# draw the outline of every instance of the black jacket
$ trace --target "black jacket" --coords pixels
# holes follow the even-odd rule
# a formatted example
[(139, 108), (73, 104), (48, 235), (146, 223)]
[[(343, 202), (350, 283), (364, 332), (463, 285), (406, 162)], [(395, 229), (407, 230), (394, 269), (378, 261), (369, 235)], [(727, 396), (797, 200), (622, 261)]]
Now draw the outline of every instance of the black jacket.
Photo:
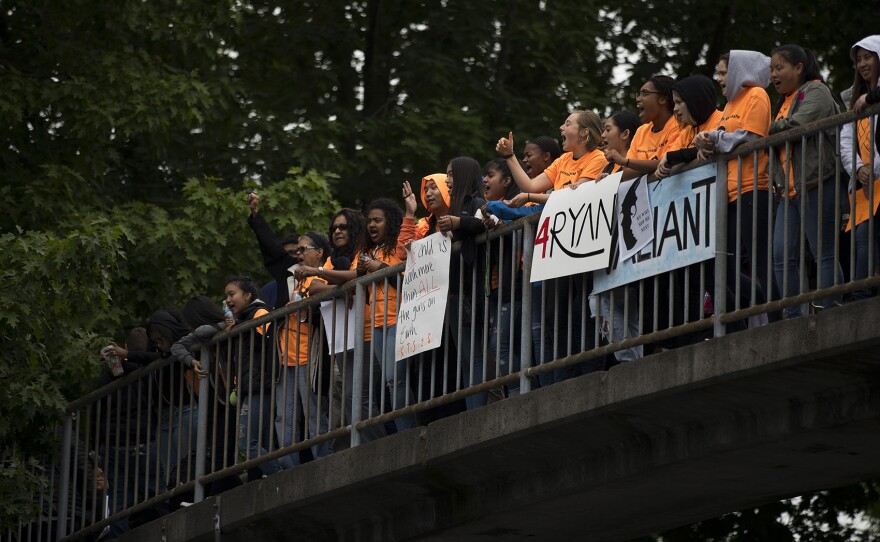
[[(270, 390), (274, 384), (278, 371), (273, 374), (273, 360), (277, 359), (278, 355), (274, 340), (275, 328), (274, 324), (265, 325), (265, 331), (261, 334), (257, 330), (249, 331), (239, 334), (233, 342), (233, 358), (236, 364), (237, 386), (239, 396), (246, 396), (253, 392)], [(254, 318), (257, 311), (267, 308), (261, 300), (255, 300), (237, 318), (239, 323), (246, 322)]]
[(248, 218), (248, 223), (256, 235), (265, 267), (276, 282), (276, 299), (270, 301), (274, 307), (284, 306), (290, 298), (287, 279), (291, 274), (288, 269), (299, 261), (285, 251), (269, 225), (260, 214), (255, 215), (251, 214)]
[[(485, 200), (476, 193), (471, 195), (465, 196), (459, 216), (461, 225), (453, 232), (453, 242), (462, 241), (460, 254), (452, 256), (450, 272), (450, 294), (468, 296), (474, 293), (472, 273), (476, 270), (476, 291), (479, 295), (478, 302), (482, 299), (485, 292), (484, 288), (486, 268), (485, 245), (477, 245), (476, 240), (480, 234), (485, 234), (486, 230), (481, 220), (475, 217), (476, 212), (485, 204)], [(459, 291), (459, 272), (460, 262), (464, 263), (463, 289)]]

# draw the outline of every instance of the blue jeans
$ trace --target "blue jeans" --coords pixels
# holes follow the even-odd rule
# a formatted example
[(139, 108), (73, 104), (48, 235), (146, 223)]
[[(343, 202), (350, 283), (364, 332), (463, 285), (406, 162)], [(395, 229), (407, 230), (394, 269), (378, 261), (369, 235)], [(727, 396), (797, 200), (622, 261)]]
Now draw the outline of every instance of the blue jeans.
[[(279, 381), (276, 385), (276, 414), (275, 425), (280, 447), (289, 446), (303, 440), (300, 428), (307, 411), (309, 417), (307, 430), (309, 439), (328, 431), (328, 397), (324, 395), (318, 400), (318, 395), (310, 391), (310, 372), (308, 364), (298, 366), (287, 366), (282, 368)], [(332, 442), (326, 441), (312, 446), (311, 450), (314, 458), (323, 457), (332, 453)], [(299, 451), (280, 458), (281, 467), (285, 469), (299, 465)]]
[(196, 447), (197, 435), (196, 425), (191, 422), (198, 419), (198, 408), (194, 405), (185, 405), (181, 408), (170, 406), (165, 402), (161, 401), (162, 409), (160, 413), (158, 440), (158, 452), (168, 487), (173, 487), (177, 485), (178, 471), (181, 484), (187, 482), (185, 474), (187, 463)]
[[(365, 340), (361, 379), (361, 388), (356, 394), (353, 388), (354, 380), (354, 349), (335, 355), (335, 360), (339, 373), (343, 376), (345, 400), (345, 415), (346, 423), (350, 423), (353, 401), (357, 398), (360, 402), (360, 419), (365, 420), (380, 415), (377, 401), (370, 401), (371, 384), (374, 395), (381, 388), (380, 379), (381, 369), (375, 357), (370, 356), (370, 342)], [(368, 442), (386, 436), (386, 432), (384, 426), (380, 424), (375, 424), (361, 431), (360, 436), (362, 442)]]
[[(414, 404), (414, 397), (407, 383), (408, 366), (405, 358), (395, 362), (396, 330), (396, 324), (384, 328), (379, 327), (372, 329), (372, 341), (376, 360), (382, 365), (383, 379), (393, 398), (392, 410), (402, 408)], [(395, 418), (395, 426), (399, 432), (417, 426), (415, 415), (407, 414)]]
[[(855, 235), (856, 259), (856, 265), (853, 277), (854, 281), (867, 278), (877, 272), (878, 266), (880, 263), (880, 217), (875, 216), (874, 220), (873, 245), (871, 259), (869, 262), (869, 242), (870, 224), (867, 220), (856, 226)], [(862, 299), (870, 297), (871, 291), (867, 289), (853, 292), (852, 299)]]
[[(265, 390), (250, 393), (239, 398), (240, 404), (239, 427), (239, 451), (245, 453), (248, 460), (267, 454), (271, 441), (271, 393)], [(258, 466), (259, 470), (265, 475), (269, 475), (279, 471), (281, 467), (278, 459), (263, 463)]]
[[(520, 335), (519, 327), (512, 331), (511, 327), (515, 322), (518, 327), (522, 311), (521, 302), (517, 301), (502, 300), (499, 316), (498, 293), (496, 289), (490, 297), (490, 326), (496, 329), (489, 334), (489, 350), (496, 353), (500, 370), (497, 376), (502, 376), (519, 371), (521, 367), (520, 358), (518, 354), (521, 343), (519, 339)], [(520, 384), (518, 380), (507, 385), (509, 396), (515, 396), (520, 394)], [(513, 338), (513, 349), (511, 352), (511, 338)]]
[[(312, 387), (312, 379), (309, 365), (302, 365), (296, 375), (299, 399), (302, 406), (301, 415), (307, 417), (305, 427), (308, 434), (306, 438), (314, 438), (329, 431), (329, 398), (326, 392), (322, 391), (320, 398)], [(332, 453), (332, 442), (328, 440), (310, 447), (314, 458), (324, 457)], [(311, 363), (318, 363), (317, 360)]]
[[(835, 266), (834, 240), (837, 234), (835, 227), (835, 180), (831, 178), (822, 182), (822, 208), (819, 210), (819, 186), (812, 188), (805, 193), (789, 199), (786, 219), (786, 206), (784, 200), (780, 201), (775, 216), (773, 250), (773, 269), (778, 288), (782, 293), (783, 298), (800, 294), (799, 252), (801, 233), (800, 229), (801, 217), (801, 198), (806, 196), (805, 235), (810, 252), (820, 264), (819, 288), (826, 288), (842, 281), (842, 269), (839, 263)], [(784, 309), (784, 317), (789, 318), (801, 315), (801, 307), (795, 306)], [(838, 295), (822, 298), (823, 306), (829, 307), (842, 298)], [(817, 255), (819, 238), (822, 242), (822, 255)], [(787, 238), (783, 235), (786, 224), (788, 228)], [(787, 244), (787, 254), (784, 254), (784, 248)]]

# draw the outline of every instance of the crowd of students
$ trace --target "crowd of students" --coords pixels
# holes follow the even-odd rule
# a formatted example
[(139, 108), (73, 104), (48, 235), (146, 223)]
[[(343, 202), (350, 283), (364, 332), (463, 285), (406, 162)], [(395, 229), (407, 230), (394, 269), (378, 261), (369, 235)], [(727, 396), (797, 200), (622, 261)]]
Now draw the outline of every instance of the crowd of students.
[[(155, 493), (186, 479), (179, 465), (195, 450), (196, 386), (205, 377), (223, 405), (236, 403), (240, 418), (212, 439), (218, 450), (233, 435), (246, 460), (332, 430), (332, 392), (332, 384), (315, 384), (339, 374), (343, 406), (359, 402), (363, 419), (480, 382), (497, 367), (506, 374), (519, 370), (519, 322), (528, 318), (532, 325), (533, 364), (538, 365), (597, 346), (593, 332), (584, 333), (585, 301), (592, 291), (588, 276), (532, 284), (532, 313), (524, 316), (516, 288), (522, 288), (523, 274), (517, 254), (525, 240), (512, 235), (485, 246), (476, 237), (506, 221), (539, 211), (552, 191), (596, 181), (622, 170), (625, 179), (644, 174), (664, 180), (686, 165), (732, 151), (740, 145), (838, 114), (842, 108), (823, 80), (814, 54), (798, 45), (786, 45), (773, 49), (769, 57), (761, 52), (734, 50), (718, 59), (715, 79), (727, 104), (719, 111), (713, 80), (699, 74), (676, 81), (660, 74), (644, 82), (634, 99), (638, 113), (619, 111), (602, 120), (592, 111), (572, 111), (560, 126), (562, 145), (547, 135), (528, 140), (518, 158), (513, 133), (497, 141), (497, 156), (482, 166), (470, 156), (450, 159), (444, 172), (424, 176), (419, 187), (402, 183), (402, 206), (387, 197), (374, 200), (364, 210), (342, 209), (330, 218), (328, 231), (277, 238), (264, 219), (257, 193), (249, 194), (249, 221), (272, 282), (261, 290), (248, 276), (229, 277), (224, 291), (227, 314), (207, 297), (190, 299), (181, 313), (167, 309), (155, 312), (145, 330), (153, 348), (137, 337), (111, 352), (126, 360), (126, 370), (169, 356), (176, 360), (159, 372), (159, 396), (165, 408), (155, 435), (163, 472)], [(728, 258), (727, 277), (739, 276), (758, 303), (800, 293), (800, 237), (818, 264), (817, 287), (842, 283), (844, 271), (834, 249), (839, 224), (854, 229), (856, 253), (851, 280), (876, 274), (880, 252), (880, 220), (867, 220), (877, 212), (880, 194), (870, 197), (869, 187), (880, 182), (880, 149), (868, 118), (843, 126), (838, 156), (836, 127), (790, 141), (773, 152), (759, 151), (728, 162), (728, 251), (736, 245), (742, 258)], [(213, 372), (188, 348), (234, 326), (406, 260), (408, 244), (437, 232), (449, 235), (462, 246), (451, 262), (444, 363), (424, 363), (426, 359), (394, 361), (399, 280), (392, 277), (371, 283), (364, 319), (364, 387), (354, 391), (353, 350), (334, 357), (329, 366), (319, 360), (329, 350), (318, 330), (319, 314), (304, 309), (235, 336)], [(846, 107), (858, 110), (880, 100), (880, 36), (869, 36), (851, 47), (856, 75)], [(638, 304), (631, 285), (599, 299), (599, 341), (613, 342), (639, 334)], [(537, 385), (543, 385), (643, 356), (642, 345), (615, 353), (615, 359), (595, 359), (568, 369), (541, 373)], [(362, 432), (367, 441), (426, 422), (424, 415), (406, 412), (389, 425), (373, 424)], [(298, 465), (301, 456), (295, 452), (252, 468), (258, 477)], [(484, 391), (465, 398), (468, 410), (486, 404), (489, 395)], [(314, 458), (334, 452), (331, 440), (310, 447)], [(765, 89), (772, 82), (782, 99), (774, 108)], [(237, 461), (216, 454), (213, 466), (220, 469)], [(826, 308), (843, 301), (837, 294), (821, 301)], [(784, 317), (798, 316), (801, 306), (786, 307)], [(852, 179), (838, 193), (837, 177)], [(428, 216), (417, 220), (419, 198)], [(512, 383), (505, 393), (518, 394), (518, 384)], [(869, 296), (867, 290), (854, 293), (855, 298)], [(772, 261), (766, 248), (772, 239)], [(117, 457), (117, 449), (102, 452)]]

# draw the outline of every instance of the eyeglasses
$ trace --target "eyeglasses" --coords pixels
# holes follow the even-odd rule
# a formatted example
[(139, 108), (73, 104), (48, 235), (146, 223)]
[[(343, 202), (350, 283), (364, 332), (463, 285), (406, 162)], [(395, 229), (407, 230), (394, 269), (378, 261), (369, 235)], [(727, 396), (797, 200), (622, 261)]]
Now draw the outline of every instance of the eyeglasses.
[(334, 224), (330, 226), (330, 231), (331, 233), (335, 232), (338, 228), (339, 231), (348, 231), (350, 228), (349, 224), (345, 223), (341, 223), (337, 224)]
[(308, 250), (317, 250), (318, 248), (314, 246), (308, 246), (304, 247), (300, 247), (287, 252), (293, 255), (299, 255)]
[(639, 97), (644, 98), (648, 96), (649, 95), (654, 94), (658, 95), (662, 93), (655, 91), (651, 91), (641, 90), (636, 93), (636, 97), (638, 98)]

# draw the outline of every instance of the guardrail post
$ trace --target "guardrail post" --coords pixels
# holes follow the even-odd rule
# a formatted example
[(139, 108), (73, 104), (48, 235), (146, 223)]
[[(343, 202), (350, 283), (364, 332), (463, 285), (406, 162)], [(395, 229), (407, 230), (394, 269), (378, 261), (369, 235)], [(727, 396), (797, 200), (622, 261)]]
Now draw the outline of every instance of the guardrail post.
[(727, 160), (722, 157), (717, 160), (716, 181), (716, 207), (715, 260), (715, 281), (713, 293), (713, 311), (715, 316), (714, 329), (714, 337), (720, 337), (725, 335), (725, 326), (721, 320), (721, 315), (726, 311), (727, 287), (727, 265), (726, 261), (728, 256), (727, 237), (727, 206), (728, 200), (727, 179), (728, 175)]
[(352, 391), (350, 403), (351, 411), (350, 447), (354, 447), (360, 444), (361, 439), (360, 432), (354, 429), (355, 424), (360, 421), (362, 416), (361, 407), (363, 395), (364, 373), (365, 368), (363, 363), (364, 353), (364, 333), (365, 319), (364, 315), (365, 305), (365, 290), (363, 284), (358, 282), (355, 287), (355, 300), (354, 304), (355, 318), (355, 337), (353, 366), (351, 387)]
[[(205, 491), (205, 487), (200, 479), (205, 473), (207, 446), (208, 422), (208, 398), (210, 382), (209, 378), (204, 378), (199, 385), (197, 433), (196, 452), (194, 502), (198, 503), (204, 500)], [(213, 364), (207, 346), (202, 346), (201, 351), (200, 360), (203, 368), (210, 373)], [(196, 379), (200, 378), (194, 374)]]
[(523, 224), (522, 236), (523, 254), (523, 266), (522, 297), (520, 314), (522, 318), (521, 322), (520, 383), (520, 394), (531, 392), (531, 380), (527, 375), (527, 371), (532, 365), (532, 323), (531, 319), (532, 309), (532, 285), (530, 280), (534, 247), (534, 239), (533, 226), (529, 220), (525, 220)]
[(72, 430), (73, 414), (68, 414), (64, 421), (62, 441), (61, 466), (61, 472), (58, 487), (59, 496), (58, 500), (57, 521), (57, 538), (59, 540), (67, 535), (67, 515), (69, 503), (70, 484), (70, 469), (72, 438)]

